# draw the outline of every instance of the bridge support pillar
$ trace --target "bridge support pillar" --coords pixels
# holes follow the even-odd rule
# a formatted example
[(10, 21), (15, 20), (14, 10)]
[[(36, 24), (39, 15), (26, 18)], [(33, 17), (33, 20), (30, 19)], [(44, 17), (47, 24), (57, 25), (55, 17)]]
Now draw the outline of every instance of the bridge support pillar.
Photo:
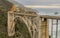
[(49, 34), (48, 31), (49, 33), (48, 21), (46, 18), (41, 18), (40, 23), (40, 30), (39, 35), (41, 35), (37, 38), (49, 38)]
[(8, 32), (8, 36), (13, 36), (15, 33), (15, 29), (14, 18), (14, 14), (12, 12), (8, 12), (8, 24), (7, 28)]

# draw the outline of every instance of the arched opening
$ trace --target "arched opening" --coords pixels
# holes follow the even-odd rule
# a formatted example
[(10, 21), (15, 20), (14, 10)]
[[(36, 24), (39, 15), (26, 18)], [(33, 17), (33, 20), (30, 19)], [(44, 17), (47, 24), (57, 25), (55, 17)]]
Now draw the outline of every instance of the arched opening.
[(15, 37), (18, 38), (31, 38), (30, 34), (29, 33), (28, 29), (26, 25), (23, 21), (18, 18), (16, 18), (15, 21), (15, 32), (16, 30)]

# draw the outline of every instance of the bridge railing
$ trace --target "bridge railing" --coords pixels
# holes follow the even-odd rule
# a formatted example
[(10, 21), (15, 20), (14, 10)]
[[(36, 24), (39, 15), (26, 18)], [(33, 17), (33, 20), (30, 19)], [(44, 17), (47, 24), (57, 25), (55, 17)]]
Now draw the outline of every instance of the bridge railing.
[[(49, 38), (58, 38), (59, 35), (59, 33), (58, 33), (59, 30), (57, 29), (59, 28), (58, 25), (59, 22), (58, 21), (60, 20), (60, 17), (58, 16), (41, 15), (40, 17), (42, 18), (42, 21), (45, 21), (46, 22), (46, 18), (48, 21), (47, 23), (45, 23), (45, 26), (46, 26), (47, 23), (48, 23), (47, 27), (45, 27), (45, 38), (47, 38), (49, 36)], [(48, 34), (48, 32), (52, 34)], [(42, 38), (44, 38), (43, 36), (44, 36), (43, 34)], [(49, 18), (51, 21), (49, 21)], [(55, 25), (54, 25), (54, 22), (55, 22)], [(54, 33), (54, 30), (55, 30), (55, 33)], [(47, 33), (46, 33), (46, 31), (48, 31)], [(48, 34), (48, 35), (46, 36), (46, 34)], [(51, 22), (50, 24), (49, 22)], [(50, 31), (48, 31), (50, 29)], [(50, 25), (50, 28), (49, 25)], [(46, 29), (46, 28), (48, 28)], [(55, 21), (54, 20), (55, 20)], [(44, 25), (44, 24), (43, 25)], [(56, 26), (55, 26), (56, 25)], [(48, 30), (47, 29), (48, 29)], [(44, 33), (44, 32), (43, 32)], [(54, 33), (54, 34), (53, 34)], [(42, 35), (42, 34), (41, 34)], [(54, 34), (55, 34), (55, 35)]]

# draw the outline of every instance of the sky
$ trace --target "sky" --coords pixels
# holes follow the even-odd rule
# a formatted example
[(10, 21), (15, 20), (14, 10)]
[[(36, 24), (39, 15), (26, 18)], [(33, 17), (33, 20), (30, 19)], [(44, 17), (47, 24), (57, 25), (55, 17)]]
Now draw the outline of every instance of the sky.
[(41, 15), (43, 11), (44, 14), (46, 14), (50, 13), (50, 16), (52, 14), (53, 16), (53, 13), (58, 12), (59, 14), (60, 10), (60, 0), (14, 0), (22, 4), (26, 7), (32, 8), (38, 10), (38, 11)]
[(60, 0), (15, 0), (25, 5), (60, 5)]

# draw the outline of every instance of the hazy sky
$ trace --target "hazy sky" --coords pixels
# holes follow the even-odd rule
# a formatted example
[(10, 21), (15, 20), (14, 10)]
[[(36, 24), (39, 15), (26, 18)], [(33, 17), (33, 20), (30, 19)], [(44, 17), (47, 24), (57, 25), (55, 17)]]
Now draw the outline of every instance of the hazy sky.
[(26, 7), (39, 8), (60, 8), (60, 0), (15, 0), (22, 4), (26, 6)]
[(15, 0), (25, 5), (59, 5), (60, 4), (60, 0)]
[(41, 15), (41, 13), (44, 14), (42, 13), (47, 14), (53, 15), (55, 12), (58, 12), (60, 16), (60, 0), (15, 0), (22, 4), (26, 6), (26, 7), (30, 7), (35, 9), (39, 11)]

